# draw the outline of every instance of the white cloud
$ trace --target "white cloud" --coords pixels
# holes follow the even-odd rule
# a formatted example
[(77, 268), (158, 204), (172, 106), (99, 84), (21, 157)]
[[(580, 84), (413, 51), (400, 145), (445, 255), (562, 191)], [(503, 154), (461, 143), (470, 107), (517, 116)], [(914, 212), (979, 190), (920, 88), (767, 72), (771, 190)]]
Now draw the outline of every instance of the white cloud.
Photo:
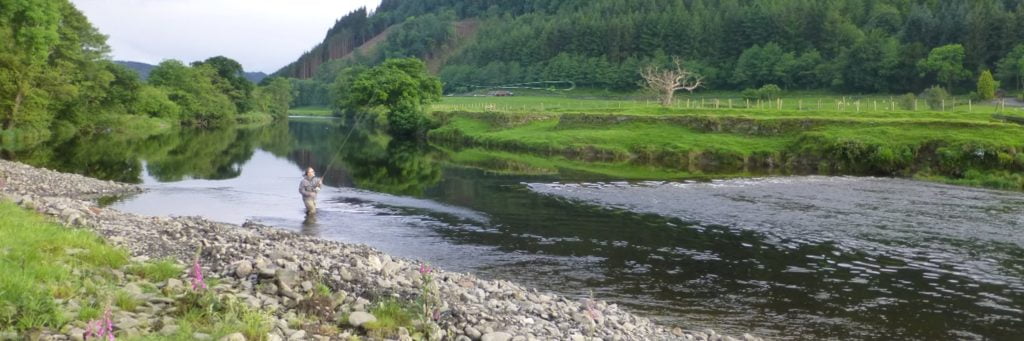
[(222, 55), (239, 61), (247, 71), (273, 72), (294, 60), (303, 52), (309, 50), (323, 39), (326, 32), (338, 18), (362, 6), (372, 10), (379, 4), (380, 0), (176, 0), (71, 0), (99, 30), (110, 37), (108, 41), (114, 59), (156, 63), (166, 59), (177, 59), (187, 63), (218, 55)]

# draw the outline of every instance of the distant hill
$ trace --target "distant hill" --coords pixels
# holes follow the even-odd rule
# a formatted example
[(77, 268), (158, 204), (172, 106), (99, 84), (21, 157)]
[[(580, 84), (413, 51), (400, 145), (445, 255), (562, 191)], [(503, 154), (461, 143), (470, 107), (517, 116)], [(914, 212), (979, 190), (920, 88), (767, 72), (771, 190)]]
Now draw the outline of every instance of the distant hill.
[(129, 61), (114, 61), (114, 63), (124, 66), (138, 73), (140, 78), (144, 80), (148, 79), (149, 74), (155, 66), (155, 65), (148, 64), (139, 62)]
[[(806, 0), (517, 0), (383, 0), (375, 10), (362, 8), (342, 16), (326, 33), (322, 41), (274, 74), (322, 84), (308, 88), (320, 91), (342, 70), (355, 64), (372, 65), (391, 57), (415, 57), (423, 59), (443, 81), (447, 92), (490, 86), (533, 84), (545, 81), (568, 80), (582, 87), (635, 90), (640, 79), (638, 70), (642, 65), (669, 64), (673, 55), (684, 58), (686, 67), (705, 77), (705, 88), (717, 90), (740, 90), (772, 84), (787, 89), (827, 89), (857, 93), (913, 93), (942, 82), (954, 92), (970, 91), (980, 70), (992, 70), (1005, 87), (1019, 88), (1019, 59), (1024, 50), (1024, 2), (1004, 0), (951, 1), (859, 0), (810, 1)], [(918, 65), (934, 52), (937, 59), (949, 54), (953, 64), (971, 75), (951, 81), (941, 81), (936, 71), (927, 72)]]
[[(126, 67), (138, 73), (141, 80), (145, 80), (148, 79), (148, 74), (157, 66), (141, 62), (127, 61), (115, 61), (115, 63)], [(267, 74), (260, 72), (245, 72), (243, 77), (254, 83), (259, 83), (263, 79), (267, 77)]]

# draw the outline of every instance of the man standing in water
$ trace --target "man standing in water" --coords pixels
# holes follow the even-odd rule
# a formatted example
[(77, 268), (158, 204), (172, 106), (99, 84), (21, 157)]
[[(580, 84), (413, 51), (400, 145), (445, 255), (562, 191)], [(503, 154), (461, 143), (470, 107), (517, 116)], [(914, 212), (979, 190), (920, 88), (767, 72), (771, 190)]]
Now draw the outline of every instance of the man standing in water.
[(299, 190), (300, 194), (302, 195), (306, 210), (307, 215), (314, 215), (316, 212), (316, 197), (321, 188), (322, 182), (322, 178), (316, 178), (314, 169), (312, 167), (308, 167), (303, 178), (300, 183)]

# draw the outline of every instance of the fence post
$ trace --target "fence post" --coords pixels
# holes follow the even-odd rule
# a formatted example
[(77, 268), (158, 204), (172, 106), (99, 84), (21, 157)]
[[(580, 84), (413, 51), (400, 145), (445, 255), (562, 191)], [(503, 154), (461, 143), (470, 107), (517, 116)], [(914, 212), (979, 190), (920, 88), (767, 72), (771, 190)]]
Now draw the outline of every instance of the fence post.
[(944, 99), (942, 99), (941, 104), (941, 111), (945, 111), (945, 103)]
[(913, 110), (916, 112), (918, 109), (918, 101), (915, 97)]
[(973, 111), (973, 108), (972, 99), (969, 99), (968, 101), (969, 109), (969, 113)]
[(733, 105), (732, 104), (732, 100), (731, 97), (728, 101), (729, 109), (732, 109)]

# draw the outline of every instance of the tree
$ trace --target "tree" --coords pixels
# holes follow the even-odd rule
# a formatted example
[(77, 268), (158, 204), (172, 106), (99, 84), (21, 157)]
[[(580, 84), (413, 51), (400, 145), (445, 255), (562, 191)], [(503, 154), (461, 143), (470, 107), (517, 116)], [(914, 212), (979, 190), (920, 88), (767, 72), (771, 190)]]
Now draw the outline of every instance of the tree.
[(56, 76), (46, 68), (47, 62), (53, 48), (59, 41), (58, 27), (60, 19), (60, 7), (63, 3), (56, 1), (30, 1), (0, 0), (0, 42), (0, 91), (0, 129), (9, 130), (22, 121), (31, 120), (38, 126), (48, 124), (50, 114), (45, 110), (46, 96), (39, 88)]
[(674, 68), (663, 68), (653, 64), (644, 67), (640, 70), (643, 86), (651, 91), (659, 94), (660, 100), (662, 106), (671, 106), (673, 102), (674, 93), (679, 90), (686, 90), (690, 92), (700, 87), (703, 83), (703, 78), (689, 71), (683, 67), (683, 62), (681, 58), (675, 57), (673, 59)]
[(792, 85), (791, 76), (797, 65), (796, 58), (793, 53), (786, 53), (778, 44), (770, 43), (762, 47), (756, 45), (744, 51), (740, 56), (733, 74), (733, 82), (738, 85), (748, 87), (757, 87), (766, 84), (782, 84), (786, 86)]
[(236, 111), (240, 113), (249, 112), (252, 108), (252, 93), (254, 89), (254, 84), (248, 80), (245, 76), (244, 70), (240, 63), (232, 59), (222, 56), (215, 56), (207, 59), (201, 62), (193, 62), (192, 67), (207, 65), (217, 72), (214, 81), (220, 91), (229, 97), (236, 107)]
[(271, 77), (274, 78), (267, 82), (265, 86), (258, 87), (254, 93), (255, 100), (260, 110), (271, 114), (276, 119), (283, 119), (287, 117), (289, 106), (293, 98), (293, 92), (291, 86), (291, 82), (284, 78), (280, 77)]
[(926, 59), (922, 60), (918, 63), (918, 68), (922, 77), (930, 73), (934, 73), (939, 81), (945, 84), (947, 89), (951, 89), (954, 82), (965, 79), (970, 76), (970, 72), (965, 69), (963, 65), (965, 52), (963, 46), (959, 44), (951, 44), (935, 48), (931, 51)]
[(168, 60), (161, 63), (151, 71), (148, 81), (151, 85), (159, 87), (166, 91), (169, 99), (179, 106), (183, 123), (187, 125), (202, 127), (220, 126), (233, 124), (236, 108), (228, 96), (221, 92), (214, 82), (217, 77), (216, 69), (208, 65), (198, 65), (191, 68), (176, 60)]
[(1024, 44), (1019, 44), (997, 63), (996, 71), (996, 75), (1001, 81), (1014, 84), (1015, 88), (1019, 90), (1024, 88)]
[(390, 59), (379, 65), (359, 74), (351, 86), (347, 101), (349, 106), (364, 108), (382, 107), (386, 110), (389, 128), (395, 134), (408, 136), (414, 134), (424, 128), (426, 120), (423, 110), (423, 105), (440, 100), (442, 87), (441, 82), (435, 77), (428, 74), (424, 62), (418, 59), (410, 58)]
[(977, 92), (979, 99), (985, 100), (989, 100), (995, 98), (995, 92), (998, 87), (998, 83), (994, 79), (990, 71), (985, 69), (981, 74), (978, 80), (977, 85)]

